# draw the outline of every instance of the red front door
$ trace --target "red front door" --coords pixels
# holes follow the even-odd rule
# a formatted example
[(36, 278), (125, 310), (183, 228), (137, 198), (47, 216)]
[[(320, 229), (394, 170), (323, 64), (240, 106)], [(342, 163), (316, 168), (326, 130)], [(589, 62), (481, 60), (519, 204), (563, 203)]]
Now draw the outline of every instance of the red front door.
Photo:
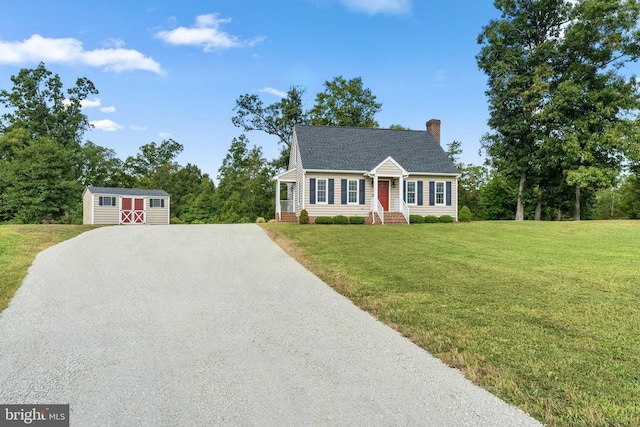
[(378, 197), (379, 201), (382, 206), (384, 211), (389, 211), (389, 181), (378, 181)]

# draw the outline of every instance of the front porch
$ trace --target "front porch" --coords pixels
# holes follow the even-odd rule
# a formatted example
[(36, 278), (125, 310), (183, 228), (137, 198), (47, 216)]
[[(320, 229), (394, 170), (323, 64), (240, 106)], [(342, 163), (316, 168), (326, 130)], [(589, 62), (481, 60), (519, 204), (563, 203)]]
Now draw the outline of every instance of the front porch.
[[(279, 222), (297, 222), (298, 220), (295, 211), (294, 197), (295, 193), (293, 190), (296, 184), (296, 170), (291, 170), (273, 178), (276, 182), (276, 206), (275, 219)], [(286, 184), (286, 192), (287, 196), (285, 200), (281, 198), (281, 190), (282, 192), (281, 184)]]
[(395, 175), (380, 175), (375, 173), (370, 177), (372, 178), (373, 194), (371, 206), (371, 210), (373, 218), (373, 224), (409, 224), (409, 209), (404, 199), (403, 190), (403, 174)]
[[(276, 206), (275, 219), (279, 222), (297, 222), (299, 209), (306, 209), (312, 222), (319, 216), (326, 216), (333, 217), (338, 215), (351, 216), (364, 216), (367, 224), (409, 224), (409, 210), (403, 192), (403, 188), (407, 174), (399, 168), (394, 170), (387, 170), (379, 174), (375, 170), (360, 176), (337, 175), (325, 178), (309, 178), (307, 193), (301, 201), (295, 200), (300, 194), (295, 170), (291, 170), (275, 177), (276, 187)], [(316, 182), (323, 181), (321, 188), (319, 184), (316, 195)]]

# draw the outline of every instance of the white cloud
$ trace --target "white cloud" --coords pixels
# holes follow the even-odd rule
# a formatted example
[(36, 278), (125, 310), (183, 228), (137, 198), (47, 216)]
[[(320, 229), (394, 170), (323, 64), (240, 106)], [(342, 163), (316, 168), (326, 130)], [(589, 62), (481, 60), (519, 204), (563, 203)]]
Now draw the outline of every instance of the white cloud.
[(46, 38), (34, 33), (28, 40), (9, 42), (0, 40), (0, 64), (19, 64), (40, 62), (72, 65), (79, 64), (100, 67), (104, 70), (117, 72), (137, 70), (150, 71), (159, 74), (163, 73), (159, 63), (135, 50), (120, 48), (105, 48), (93, 50), (85, 50), (81, 42), (73, 38)]
[(285, 98), (287, 95), (287, 93), (273, 88), (267, 87), (264, 88), (259, 90), (259, 92), (268, 93), (276, 96), (281, 98)]
[(179, 27), (170, 31), (161, 31), (156, 34), (157, 37), (166, 42), (173, 45), (182, 45), (201, 46), (205, 52), (223, 49), (250, 46), (254, 45), (264, 39), (264, 37), (258, 37), (251, 40), (242, 41), (236, 36), (225, 32), (220, 29), (220, 25), (229, 23), (232, 18), (219, 19), (217, 14), (197, 15), (195, 25), (191, 27)]
[(122, 48), (124, 47), (126, 43), (121, 39), (117, 38), (108, 38), (103, 42), (103, 46), (106, 48)]
[(404, 14), (410, 11), (412, 4), (411, 0), (340, 0), (346, 7), (352, 10), (366, 13), (370, 15), (374, 15), (378, 13), (395, 14)]
[(104, 113), (112, 113), (116, 111), (116, 107), (114, 106), (107, 106), (109, 107), (104, 107), (100, 108), (100, 111)]
[(131, 130), (136, 131), (143, 131), (147, 129), (147, 127), (143, 126), (136, 126), (132, 125), (130, 126)]
[(100, 120), (90, 121), (90, 123), (95, 129), (100, 130), (107, 132), (115, 131), (119, 130), (123, 128), (124, 127), (111, 120), (107, 119), (102, 119), (104, 120)]
[(158, 135), (159, 137), (164, 138), (170, 138), (172, 134), (168, 132), (159, 132)]
[(99, 98), (95, 98), (92, 100), (85, 99), (81, 101), (80, 100), (80, 105), (84, 108), (99, 107), (101, 104), (101, 99)]

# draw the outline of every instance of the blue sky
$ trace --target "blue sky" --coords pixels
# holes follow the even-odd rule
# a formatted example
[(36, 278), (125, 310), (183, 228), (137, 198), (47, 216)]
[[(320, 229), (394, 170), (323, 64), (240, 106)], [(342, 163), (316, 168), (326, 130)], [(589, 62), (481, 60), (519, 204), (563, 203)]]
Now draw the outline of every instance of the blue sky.
[[(60, 75), (67, 88), (73, 85), (77, 77), (88, 77), (101, 93), (91, 98), (83, 110), (96, 127), (85, 134), (85, 139), (114, 150), (121, 159), (138, 152), (139, 146), (171, 137), (186, 147), (178, 159), (179, 164), (194, 163), (215, 179), (233, 138), (243, 133), (230, 122), (237, 97), (245, 93), (258, 94), (266, 105), (279, 101), (278, 95), (293, 85), (305, 87), (306, 108), (311, 108), (325, 81), (340, 75), (346, 78), (361, 77), (383, 107), (376, 117), (382, 128), (395, 123), (421, 131), (429, 118), (441, 119), (443, 146), (454, 140), (462, 141), (463, 162), (479, 164), (484, 160), (478, 154), (480, 136), (487, 132), (486, 78), (477, 68), (475, 56), (478, 52), (477, 36), (490, 19), (499, 17), (491, 1), (391, 0), (285, 0), (133, 1), (32, 0), (5, 2), (0, 10), (0, 88), (11, 89), (10, 76), (43, 61), (48, 69)], [(250, 144), (261, 146), (267, 159), (278, 155), (277, 139), (258, 132), (249, 132)]]

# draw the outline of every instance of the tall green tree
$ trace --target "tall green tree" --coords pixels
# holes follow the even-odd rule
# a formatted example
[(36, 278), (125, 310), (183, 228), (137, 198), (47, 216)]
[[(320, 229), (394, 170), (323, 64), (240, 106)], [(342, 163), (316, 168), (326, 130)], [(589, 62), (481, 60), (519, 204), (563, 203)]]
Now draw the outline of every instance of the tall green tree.
[(278, 138), (278, 142), (282, 147), (280, 158), (274, 160), (274, 166), (278, 169), (287, 170), (290, 151), (291, 137), (293, 133), (293, 129), (296, 124), (303, 124), (308, 122), (307, 114), (303, 109), (303, 99), (304, 89), (296, 86), (291, 86), (286, 96), (276, 103), (265, 106), (263, 102), (256, 94), (246, 94), (239, 97), (234, 108), (235, 114), (232, 118), (232, 123), (246, 132), (258, 130)]
[(340, 75), (331, 81), (325, 81), (324, 85), (325, 89), (316, 95), (315, 103), (309, 114), (311, 124), (325, 126), (379, 127), (379, 123), (375, 120), (375, 116), (380, 110), (383, 104), (376, 102), (376, 97), (370, 89), (364, 87), (362, 78), (358, 77), (347, 80)]
[[(609, 187), (620, 171), (626, 153), (630, 152), (636, 137), (635, 115), (638, 110), (638, 89), (635, 79), (621, 75), (620, 70), (627, 62), (638, 60), (640, 33), (637, 28), (640, 6), (637, 1), (617, 0), (579, 0), (572, 2), (561, 0), (497, 0), (493, 3), (502, 13), (501, 19), (492, 21), (484, 29), (478, 40), (483, 46), (477, 58), (479, 67), (488, 75), (491, 132), (482, 141), (495, 169), (512, 177), (519, 177), (516, 219), (524, 219), (524, 187), (537, 188), (538, 212), (544, 200), (558, 206), (564, 202), (543, 196), (543, 190), (549, 190), (559, 196), (564, 196), (563, 185), (573, 186), (574, 192), (572, 204), (575, 220), (581, 219), (581, 200), (592, 200), (597, 188)], [(589, 189), (582, 195), (581, 189)]]
[(26, 129), (32, 137), (46, 137), (66, 148), (77, 148), (80, 144), (82, 136), (90, 126), (87, 117), (81, 112), (81, 102), (91, 95), (99, 94), (92, 82), (86, 78), (78, 78), (74, 87), (67, 89), (65, 94), (62, 82), (59, 76), (46, 69), (44, 63), (40, 63), (35, 69), (22, 69), (17, 75), (10, 77), (14, 87), (9, 91), (0, 89), (0, 104), (9, 111), (2, 115), (0, 123), (0, 133), (4, 133), (8, 128), (15, 127)]
[[(211, 179), (208, 174), (203, 174), (199, 167), (190, 163), (183, 167), (179, 165), (178, 170), (168, 175), (166, 184), (162, 188), (171, 195), (171, 216), (180, 218), (183, 221), (190, 223), (194, 221), (206, 222), (210, 222), (215, 212), (215, 207), (212, 199), (208, 206), (204, 206), (204, 199), (213, 195), (215, 187)], [(208, 194), (203, 196), (203, 192)]]
[(50, 138), (43, 136), (32, 137), (28, 130), (14, 127), (0, 138), (0, 151), (5, 152), (7, 145), (11, 145), (11, 155), (0, 159), (0, 221), (9, 221), (19, 223), (39, 223), (43, 220), (54, 220), (58, 221), (75, 210), (82, 188), (73, 173), (73, 157), (69, 156), (68, 150)]
[(46, 69), (42, 62), (36, 68), (22, 70), (11, 78), (13, 85), (10, 90), (0, 90), (0, 104), (6, 111), (0, 118), (0, 221), (39, 222), (44, 219), (70, 220), (80, 201), (81, 183), (85, 183), (86, 157), (80, 142), (84, 132), (91, 127), (87, 118), (81, 111), (81, 103), (90, 95), (98, 93), (92, 82), (85, 78), (77, 78), (75, 86), (65, 90), (59, 76)]
[(135, 185), (145, 188), (155, 188), (162, 189), (168, 184), (170, 175), (178, 170), (179, 166), (175, 159), (183, 150), (185, 146), (171, 139), (164, 140), (159, 144), (153, 142), (144, 145), (140, 147), (140, 152), (134, 156), (129, 156), (124, 163), (124, 168), (127, 174), (135, 180)]
[(102, 187), (117, 187), (123, 185), (122, 179), (124, 163), (116, 155), (116, 151), (97, 145), (90, 141), (86, 141), (82, 146), (78, 154), (79, 175), (78, 179), (83, 187), (90, 185)]
[(490, 21), (477, 39), (482, 47), (477, 59), (478, 67), (488, 75), (488, 91), (490, 118), (488, 123), (492, 131), (483, 137), (482, 144), (488, 155), (492, 166), (496, 171), (513, 179), (518, 183), (515, 220), (524, 220), (524, 195), (527, 179), (536, 174), (540, 145), (544, 137), (544, 127), (539, 120), (540, 112), (547, 100), (552, 72), (548, 64), (554, 53), (561, 34), (569, 19), (570, 4), (564, 0), (495, 0), (494, 5), (502, 14), (500, 19)]
[(640, 176), (634, 173), (625, 177), (620, 185), (620, 187), (616, 193), (618, 196), (618, 203), (617, 208), (619, 209), (621, 218), (640, 219)]
[(195, 193), (193, 198), (189, 200), (179, 218), (187, 223), (202, 222), (206, 223), (215, 222), (215, 215), (217, 211), (215, 196), (215, 186), (213, 181), (208, 174), (203, 174), (197, 193)]
[[(458, 182), (458, 203), (459, 207), (466, 206), (471, 210), (474, 218), (481, 219), (485, 219), (485, 211), (486, 207), (481, 199), (481, 194), (483, 189), (487, 184), (489, 180), (489, 171), (486, 167), (470, 164), (463, 167), (460, 171), (461, 175)], [(485, 201), (491, 203), (491, 199)]]
[(460, 161), (460, 156), (463, 152), (462, 147), (462, 142), (455, 140), (448, 144), (445, 153), (450, 160), (459, 167), (464, 165)]
[(565, 182), (574, 188), (574, 220), (581, 219), (581, 192), (588, 188), (590, 194), (599, 189), (611, 187), (620, 173), (625, 160), (625, 154), (631, 153), (639, 135), (635, 119), (640, 105), (640, 95), (635, 77), (624, 76), (620, 71), (627, 63), (637, 61), (640, 56), (640, 31), (638, 27), (640, 15), (640, 5), (637, 1), (615, 0), (602, 1), (582, 0), (570, 11), (571, 18), (558, 45), (557, 54), (551, 63), (553, 72), (552, 84), (548, 102), (543, 112), (543, 118), (549, 129), (544, 149), (553, 162), (562, 164)]
[(273, 169), (263, 156), (260, 148), (256, 147), (248, 148), (249, 141), (244, 134), (239, 137), (233, 139), (231, 146), (219, 170), (219, 182), (214, 195), (218, 221), (228, 223), (254, 222), (257, 217), (274, 218), (275, 202), (275, 186), (272, 180), (274, 173)]

